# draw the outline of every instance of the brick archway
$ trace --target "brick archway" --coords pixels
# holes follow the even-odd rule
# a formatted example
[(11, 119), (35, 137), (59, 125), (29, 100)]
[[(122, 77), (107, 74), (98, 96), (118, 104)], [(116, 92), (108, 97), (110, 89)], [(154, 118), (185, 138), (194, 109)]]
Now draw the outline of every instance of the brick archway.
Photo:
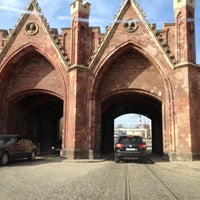
[[(148, 116), (152, 121), (153, 135), (153, 152), (159, 154), (168, 153), (174, 149), (175, 138), (173, 134), (175, 130), (168, 124), (173, 123), (169, 112), (169, 108), (173, 113), (173, 105), (171, 101), (173, 101), (173, 90), (166, 69), (165, 69), (157, 64), (155, 59), (150, 57), (147, 53), (139, 51), (139, 49), (135, 49), (133, 45), (127, 44), (116, 52), (104, 62), (104, 65), (100, 66), (98, 70), (96, 70), (96, 81), (94, 85), (94, 95), (96, 110), (96, 116), (94, 116), (94, 121), (96, 124), (96, 130), (94, 127), (94, 152), (102, 152), (113, 151), (114, 120), (114, 118), (127, 113), (136, 113)], [(104, 146), (102, 140), (108, 141), (108, 145)], [(126, 110), (125, 107), (129, 107)], [(143, 108), (147, 110), (145, 112)], [(120, 114), (119, 110), (122, 110)], [(106, 134), (101, 134), (105, 132)]]
[(51, 152), (52, 147), (61, 148), (62, 136), (62, 128), (63, 106), (63, 101), (59, 98), (54, 95), (45, 93), (40, 91), (40, 92), (31, 93), (23, 94), (19, 94), (16, 99), (11, 99), (7, 104), (8, 109), (7, 120), (7, 133), (12, 134), (18, 134), (32, 139), (36, 142), (39, 142), (41, 147), (41, 152), (46, 153)]
[(161, 155), (163, 154), (163, 144), (162, 121), (162, 104), (160, 101), (149, 95), (136, 92), (128, 92), (112, 95), (101, 104), (101, 133), (100, 149), (101, 153), (109, 153), (113, 151), (114, 139), (114, 119), (119, 116), (124, 114), (131, 113), (136, 113), (144, 115), (149, 117), (152, 121), (152, 152)]
[(22, 49), (11, 57), (7, 62), (1, 72), (0, 76), (2, 83), (0, 90), (0, 107), (3, 111), (0, 115), (0, 122), (1, 120), (0, 128), (3, 134), (17, 134), (29, 137), (41, 143), (42, 152), (49, 152), (52, 146), (57, 146), (61, 147), (61, 143), (58, 132), (59, 132), (59, 121), (62, 121), (63, 111), (65, 106), (63, 97), (65, 92), (65, 82), (62, 78), (62, 74), (58, 66), (46, 57), (37, 49), (33, 46), (29, 46)]

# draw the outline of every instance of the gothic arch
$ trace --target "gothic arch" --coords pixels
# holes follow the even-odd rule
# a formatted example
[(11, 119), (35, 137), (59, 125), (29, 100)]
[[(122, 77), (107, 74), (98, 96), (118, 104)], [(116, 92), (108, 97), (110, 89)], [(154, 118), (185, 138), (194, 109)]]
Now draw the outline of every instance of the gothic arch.
[[(172, 125), (174, 120), (173, 117), (174, 110), (173, 103), (173, 83), (168, 73), (170, 69), (166, 69), (157, 63), (155, 58), (152, 58), (145, 49), (138, 46), (129, 41), (116, 48), (111, 54), (107, 55), (103, 62), (97, 67), (99, 68), (94, 69), (94, 74), (95, 78), (94, 78), (92, 94), (93, 106), (91, 107), (96, 108), (96, 113), (91, 113), (93, 122), (94, 120), (97, 127), (101, 126), (101, 122), (102, 108), (102, 103), (106, 97), (111, 94), (116, 94), (121, 91), (130, 89), (130, 94), (142, 93), (144, 95), (148, 98), (152, 99), (156, 98), (158, 100), (159, 98), (158, 104), (162, 105), (160, 111), (162, 114), (162, 118), (166, 120), (162, 122), (162, 129), (164, 141), (163, 145), (164, 149), (164, 152), (171, 151), (175, 151), (176, 145), (175, 129)], [(137, 84), (134, 88), (130, 88), (125, 84), (121, 88), (116, 86), (118, 83), (111, 76), (111, 82), (105, 82), (105, 78), (113, 73), (106, 73), (115, 65), (115, 61), (120, 57), (120, 60), (125, 55), (127, 55), (127, 52), (131, 52), (136, 55), (136, 59), (141, 57), (146, 64), (146, 68), (142, 69), (143, 68), (139, 69), (141, 73), (138, 73), (138, 77), (135, 77), (136, 80), (143, 72), (142, 70), (150, 69), (151, 68), (158, 72), (156, 76), (160, 76), (161, 78), (160, 80), (163, 86), (164, 96), (161, 97), (159, 93), (153, 94), (154, 92), (149, 88), (144, 89)], [(92, 136), (94, 144), (97, 139), (101, 133), (93, 127), (92, 132)], [(115, 84), (116, 87), (112, 90), (108, 91), (111, 84)], [(106, 84), (105, 88), (106, 92), (104, 94), (102, 91), (103, 84)], [(98, 148), (102, 148), (96, 144), (94, 145)], [(119, 81), (120, 82), (124, 81), (121, 78)], [(170, 109), (170, 112), (167, 112), (168, 109)], [(125, 80), (128, 77), (124, 77)], [(118, 78), (117, 76), (114, 77)]]
[[(3, 133), (8, 134), (10, 133), (23, 135), (29, 137), (35, 137), (42, 145), (43, 151), (51, 151), (51, 146), (56, 145), (53, 141), (59, 141), (54, 137), (57, 137), (58, 128), (61, 118), (66, 119), (65, 113), (66, 105), (66, 85), (63, 72), (62, 71), (61, 66), (57, 65), (55, 61), (44, 53), (31, 44), (27, 44), (16, 51), (5, 61), (0, 74), (0, 80), (1, 84), (0, 93), (0, 107), (2, 111), (0, 115), (0, 122), (1, 120), (0, 128)], [(48, 137), (44, 132), (49, 132), (52, 140), (48, 140), (48, 143), (45, 142)], [(63, 128), (65, 130), (65, 124)]]
[(33, 43), (28, 43), (19, 48), (8, 57), (5, 60), (3, 64), (2, 62), (2, 66), (0, 70), (0, 78), (3, 71), (7, 70), (7, 66), (12, 62), (17, 59), (18, 60), (26, 54), (30, 52), (37, 52), (43, 56), (47, 61), (49, 61), (54, 68), (59, 71), (60, 80), (64, 83), (65, 81), (64, 76), (62, 72), (62, 69), (57, 65), (56, 65), (55, 61), (47, 52), (43, 52), (42, 50), (37, 48)]
[[(62, 89), (62, 94), (64, 90), (65, 93), (66, 91), (66, 81), (64, 77), (64, 75), (60, 66), (56, 65), (55, 60), (51, 60), (53, 59), (47, 54), (36, 47), (32, 44), (30, 43), (20, 48), (7, 58), (2, 66), (0, 73), (0, 81), (5, 85), (0, 88), (3, 90), (6, 83), (3, 81), (4, 79), (8, 80), (14, 70), (21, 70), (19, 69), (23, 67), (25, 68), (20, 71), (28, 71), (26, 74), (27, 78), (31, 70), (33, 73), (33, 68), (31, 69), (31, 65), (36, 66), (38, 71), (39, 69), (41, 73), (42, 69), (44, 73), (40, 77), (42, 80), (44, 76), (46, 76), (51, 73), (54, 72), (54, 76), (56, 76), (58, 81), (60, 82), (60, 86)], [(36, 76), (39, 80), (39, 74), (37, 74), (37, 70), (34, 74), (35, 77), (32, 77), (36, 79)], [(43, 69), (46, 65), (46, 69), (44, 71)], [(31, 79), (27, 82), (30, 83)], [(26, 65), (28, 69), (26, 69), (25, 65)], [(20, 76), (19, 72), (17, 76)], [(12, 78), (13, 80), (13, 76), (12, 74)]]
[(151, 57), (147, 51), (143, 48), (140, 46), (136, 44), (131, 41), (126, 41), (126, 42), (120, 45), (114, 49), (111, 53), (107, 55), (101, 64), (96, 68), (91, 71), (94, 73), (94, 77), (91, 89), (92, 99), (94, 99), (94, 95), (96, 94), (96, 90), (97, 91), (101, 81), (101, 79), (104, 75), (104, 72), (109, 69), (109, 64), (118, 57), (128, 51), (132, 51), (132, 50), (139, 53), (142, 56), (158, 70), (159, 74), (162, 74), (163, 78), (163, 81), (165, 86), (165, 90), (167, 94), (168, 100), (170, 103), (174, 98), (173, 89), (174, 81), (173, 83), (174, 80), (169, 78), (169, 70), (172, 70), (170, 69), (166, 69), (160, 65), (156, 62), (156, 58)]
[(50, 91), (42, 90), (31, 90), (27, 91), (23, 91), (10, 97), (6, 102), (5, 109), (6, 107), (5, 118), (5, 127), (6, 133), (18, 134), (32, 139), (40, 143), (41, 151), (43, 153), (47, 153), (51, 152), (52, 146), (61, 148), (63, 127), (63, 123), (61, 123), (63, 116), (63, 99), (57, 94)]
[[(156, 60), (156, 58), (153, 58), (147, 50), (138, 44), (137, 44), (132, 41), (126, 41), (118, 46), (111, 52), (107, 55), (105, 57), (101, 63), (95, 68), (91, 70), (94, 74), (95, 78), (93, 84), (94, 89), (98, 83), (99, 78), (100, 78), (103, 73), (104, 70), (106, 70), (106, 67), (104, 66), (109, 66), (109, 63), (113, 61), (116, 57), (121, 55), (125, 52), (129, 51), (130, 50), (134, 50), (134, 51), (139, 53), (154, 66), (157, 68), (160, 73), (160, 74), (164, 74), (165, 78), (163, 79), (166, 80), (166, 85), (170, 84), (170, 82), (168, 79), (168, 70), (164, 68), (160, 65), (158, 63)], [(170, 87), (169, 90), (171, 90), (172, 86), (168, 86)], [(173, 86), (173, 83), (172, 84)]]
[(142, 91), (136, 90), (129, 89), (121, 91), (116, 91), (115, 93), (111, 94), (104, 99), (101, 104), (101, 143), (100, 147), (101, 153), (105, 153), (112, 152), (113, 150), (114, 141), (113, 137), (114, 133), (114, 119), (122, 115), (131, 113), (135, 113), (146, 116), (151, 119), (152, 123), (152, 149), (154, 153), (162, 155), (163, 153), (163, 142), (162, 119), (162, 101), (147, 91)]

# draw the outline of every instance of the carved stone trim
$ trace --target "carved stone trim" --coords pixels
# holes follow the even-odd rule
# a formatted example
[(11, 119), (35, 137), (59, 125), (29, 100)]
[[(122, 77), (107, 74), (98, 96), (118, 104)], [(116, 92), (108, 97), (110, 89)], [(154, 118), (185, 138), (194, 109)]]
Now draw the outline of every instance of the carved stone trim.
[(136, 31), (138, 27), (138, 26), (135, 20), (131, 19), (129, 19), (124, 22), (124, 27), (126, 31), (130, 33)]
[(37, 34), (39, 30), (39, 26), (35, 23), (33, 22), (31, 22), (27, 24), (26, 27), (26, 31), (29, 35), (33, 35)]

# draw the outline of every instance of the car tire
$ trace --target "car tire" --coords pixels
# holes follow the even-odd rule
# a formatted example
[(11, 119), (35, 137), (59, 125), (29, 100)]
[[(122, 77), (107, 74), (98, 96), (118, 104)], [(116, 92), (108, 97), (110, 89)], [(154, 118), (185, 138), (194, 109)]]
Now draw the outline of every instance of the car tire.
[(0, 161), (0, 165), (3, 166), (7, 165), (9, 161), (9, 157), (8, 153), (4, 152), (1, 157)]
[(120, 160), (121, 159), (117, 156), (115, 156), (115, 161), (117, 164)]
[(146, 160), (146, 159), (147, 158), (142, 156), (139, 160), (140, 160), (140, 162), (144, 164)]
[(30, 161), (34, 161), (36, 156), (36, 152), (34, 151), (33, 150), (28, 158)]

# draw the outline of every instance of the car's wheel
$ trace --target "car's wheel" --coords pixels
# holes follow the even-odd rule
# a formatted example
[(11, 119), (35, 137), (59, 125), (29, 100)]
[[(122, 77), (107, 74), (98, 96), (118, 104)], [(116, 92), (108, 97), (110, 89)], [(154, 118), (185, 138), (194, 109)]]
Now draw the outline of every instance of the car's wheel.
[(35, 150), (34, 152), (33, 150), (28, 158), (30, 161), (34, 161), (36, 156)]
[(0, 165), (3, 166), (7, 165), (9, 161), (9, 157), (8, 152), (7, 154), (6, 152), (2, 154), (0, 161)]
[(120, 158), (119, 157), (115, 155), (115, 161), (117, 164), (120, 160)]
[(140, 160), (141, 163), (145, 163), (146, 159), (147, 158), (142, 156), (139, 160)]

